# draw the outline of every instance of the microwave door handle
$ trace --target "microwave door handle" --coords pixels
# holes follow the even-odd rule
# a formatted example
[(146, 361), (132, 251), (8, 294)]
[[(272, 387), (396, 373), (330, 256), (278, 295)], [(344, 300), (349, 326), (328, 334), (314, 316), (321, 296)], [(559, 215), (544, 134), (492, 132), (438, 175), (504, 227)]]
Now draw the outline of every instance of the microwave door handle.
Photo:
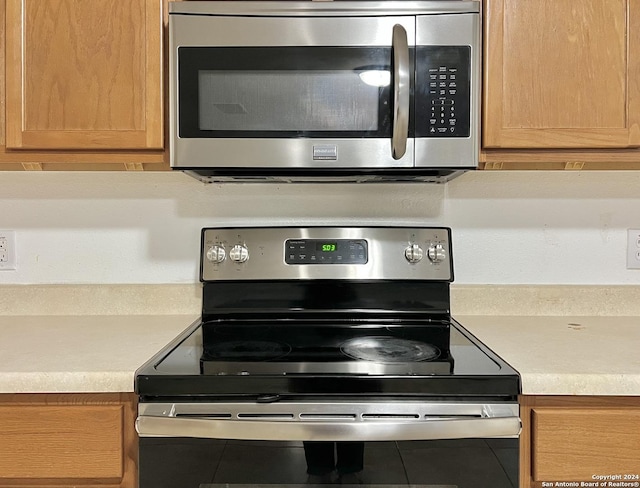
[(392, 130), (392, 157), (397, 160), (403, 157), (406, 151), (408, 132), (410, 92), (409, 55), (407, 33), (402, 25), (396, 24), (393, 28), (392, 46), (393, 58), (393, 88), (394, 112)]

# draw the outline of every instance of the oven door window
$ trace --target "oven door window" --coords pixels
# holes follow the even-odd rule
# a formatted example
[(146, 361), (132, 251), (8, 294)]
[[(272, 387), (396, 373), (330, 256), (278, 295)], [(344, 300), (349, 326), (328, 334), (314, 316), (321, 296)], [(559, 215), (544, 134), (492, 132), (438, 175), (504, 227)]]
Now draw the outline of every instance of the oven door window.
[(392, 85), (391, 74), (391, 47), (319, 47), (180, 47), (178, 54), (179, 73), (178, 88), (179, 137), (184, 138), (243, 138), (322, 137), (340, 138), (363, 137), (387, 138), (391, 136)]
[(405, 486), (432, 488), (514, 488), (518, 487), (518, 438), (380, 442), (311, 442), (249, 441), (179, 438), (161, 438), (141, 437), (140, 442), (140, 488), (260, 488), (267, 484), (273, 487), (300, 487), (305, 485), (328, 484), (373, 485), (377, 488), (398, 488)]

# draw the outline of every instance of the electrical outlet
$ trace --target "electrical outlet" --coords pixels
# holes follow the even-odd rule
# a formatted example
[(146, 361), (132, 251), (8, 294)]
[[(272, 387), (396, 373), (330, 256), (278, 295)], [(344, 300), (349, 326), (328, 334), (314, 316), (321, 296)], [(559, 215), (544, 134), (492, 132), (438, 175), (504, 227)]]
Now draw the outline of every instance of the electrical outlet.
[(627, 269), (640, 269), (640, 229), (628, 229), (627, 252)]
[(0, 230), (0, 270), (16, 270), (16, 258), (15, 231), (11, 230)]

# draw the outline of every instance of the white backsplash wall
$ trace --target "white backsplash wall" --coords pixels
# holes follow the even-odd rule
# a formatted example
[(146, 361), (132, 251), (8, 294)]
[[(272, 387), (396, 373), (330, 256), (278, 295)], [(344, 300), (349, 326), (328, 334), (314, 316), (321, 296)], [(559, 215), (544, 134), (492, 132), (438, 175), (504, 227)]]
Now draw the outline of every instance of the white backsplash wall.
[(197, 282), (200, 229), (205, 226), (230, 225), (449, 225), (453, 230), (456, 284), (640, 284), (640, 270), (626, 270), (626, 228), (640, 228), (640, 172), (476, 172), (466, 174), (445, 185), (419, 184), (242, 184), (206, 185), (180, 173), (0, 172), (0, 230), (16, 230), (17, 271), (0, 271), (0, 284), (171, 283)]
[(640, 172), (494, 172), (488, 171), (465, 175), (449, 184), (445, 204), (446, 221), (454, 228), (454, 260), (457, 273), (456, 282), (468, 284), (640, 284), (640, 270), (626, 270), (627, 228), (640, 228)]

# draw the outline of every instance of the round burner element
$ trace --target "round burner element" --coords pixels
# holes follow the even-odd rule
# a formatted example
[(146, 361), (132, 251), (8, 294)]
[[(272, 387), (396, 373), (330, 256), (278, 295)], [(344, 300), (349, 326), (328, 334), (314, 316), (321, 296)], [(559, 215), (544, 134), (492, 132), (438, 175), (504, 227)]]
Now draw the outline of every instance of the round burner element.
[(440, 353), (439, 349), (433, 345), (412, 340), (384, 336), (382, 337), (367, 337), (350, 339), (342, 344), (340, 348), (345, 355), (355, 359), (385, 363), (394, 363), (424, 361), (428, 361), (438, 357)]
[(270, 341), (250, 340), (236, 340), (216, 343), (207, 347), (206, 354), (209, 359), (222, 361), (226, 360), (235, 361), (265, 361), (278, 359), (287, 355), (291, 350), (291, 346), (284, 343)]

